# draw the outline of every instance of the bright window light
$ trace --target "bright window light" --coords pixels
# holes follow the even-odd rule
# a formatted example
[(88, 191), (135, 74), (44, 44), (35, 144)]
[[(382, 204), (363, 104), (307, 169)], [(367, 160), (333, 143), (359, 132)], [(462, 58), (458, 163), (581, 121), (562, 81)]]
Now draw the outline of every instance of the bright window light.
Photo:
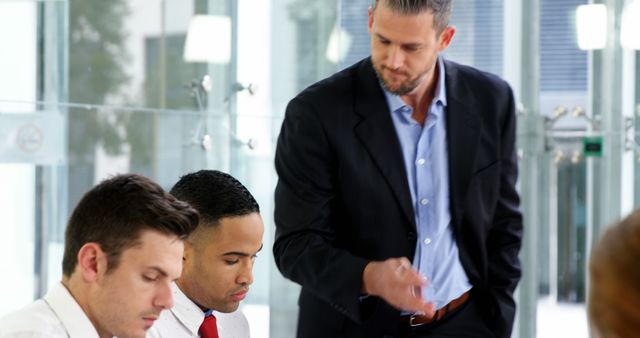
[(634, 0), (626, 4), (622, 14), (620, 42), (623, 48), (640, 50), (640, 1)]
[(581, 5), (577, 7), (576, 16), (576, 28), (579, 48), (583, 50), (603, 49), (606, 45), (607, 29), (607, 7), (603, 4), (590, 4), (586, 5)]
[(326, 55), (325, 55), (328, 60), (336, 64), (344, 59), (351, 45), (352, 39), (351, 35), (346, 31), (340, 27), (336, 24), (333, 29), (329, 38), (327, 46)]
[(201, 15), (195, 15), (190, 22), (185, 44), (183, 57), (186, 62), (200, 62), (220, 64), (227, 64), (230, 62), (231, 48), (231, 21), (229, 17), (225, 16)]

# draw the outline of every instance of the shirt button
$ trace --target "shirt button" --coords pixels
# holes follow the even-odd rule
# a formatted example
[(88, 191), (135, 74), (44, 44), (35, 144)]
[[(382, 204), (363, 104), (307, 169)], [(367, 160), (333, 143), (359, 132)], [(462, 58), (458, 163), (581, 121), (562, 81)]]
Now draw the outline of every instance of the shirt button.
[(421, 158), (419, 159), (418, 159), (416, 163), (421, 166), (425, 164), (426, 160), (425, 162), (425, 159)]
[(429, 238), (425, 238), (424, 240), (424, 244), (429, 245), (431, 243), (431, 239)]
[(429, 202), (429, 200), (425, 198), (424, 198), (420, 200), (420, 203), (423, 205), (427, 205)]

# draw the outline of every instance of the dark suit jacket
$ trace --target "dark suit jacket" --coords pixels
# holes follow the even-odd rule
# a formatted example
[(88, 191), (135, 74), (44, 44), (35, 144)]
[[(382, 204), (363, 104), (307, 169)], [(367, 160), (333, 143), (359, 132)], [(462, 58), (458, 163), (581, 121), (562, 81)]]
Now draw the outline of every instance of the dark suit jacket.
[[(360, 298), (364, 266), (370, 261), (404, 256), (412, 260), (416, 246), (416, 227), (401, 149), (386, 101), (371, 64), (368, 58), (304, 90), (289, 103), (278, 141), (275, 163), (279, 178), (275, 194), (276, 237), (273, 250), (277, 266), (284, 276), (302, 285), (298, 330), (298, 337), (374, 337), (395, 332), (400, 312), (377, 297)], [(513, 94), (506, 82), (494, 76), (469, 67), (445, 61), (447, 100), (448, 104), (446, 116), (449, 162), (452, 223), (461, 261), (474, 288), (474, 294), (486, 310), (486, 323), (498, 337), (509, 337), (516, 309), (512, 293), (521, 275), (518, 257), (522, 235), (522, 221), (516, 189), (517, 163), (515, 152), (515, 119)]]

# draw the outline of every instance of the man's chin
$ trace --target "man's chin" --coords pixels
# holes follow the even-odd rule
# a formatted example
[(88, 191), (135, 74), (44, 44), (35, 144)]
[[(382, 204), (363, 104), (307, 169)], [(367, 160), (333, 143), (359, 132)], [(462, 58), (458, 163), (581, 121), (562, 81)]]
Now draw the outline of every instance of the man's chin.
[(380, 81), (384, 89), (389, 92), (395, 95), (401, 96), (409, 93), (414, 89), (408, 87), (406, 82), (392, 81), (391, 81), (387, 78), (383, 77), (381, 81)]
[(236, 302), (231, 305), (229, 313), (230, 312), (234, 312), (238, 310), (240, 303), (241, 302)]
[(385, 90), (397, 96), (400, 96), (408, 94), (412, 92), (414, 88), (409, 88), (403, 85), (395, 86), (384, 85)]
[(229, 303), (228, 303), (218, 309), (214, 309), (215, 311), (223, 313), (231, 313), (237, 311), (239, 307), (239, 303), (241, 302), (231, 302)]
[(146, 328), (144, 329), (132, 330), (122, 334), (117, 335), (118, 338), (145, 338), (147, 334), (148, 329)]

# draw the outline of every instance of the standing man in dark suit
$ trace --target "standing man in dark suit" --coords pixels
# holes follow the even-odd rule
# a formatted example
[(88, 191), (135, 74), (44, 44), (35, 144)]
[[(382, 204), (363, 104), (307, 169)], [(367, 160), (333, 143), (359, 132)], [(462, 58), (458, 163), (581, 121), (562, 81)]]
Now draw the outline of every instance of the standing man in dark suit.
[(522, 238), (522, 222), (516, 188), (517, 172), (514, 102), (512, 91), (504, 81), (492, 75), (444, 60), (439, 54), (448, 47), (456, 30), (448, 25), (452, 0), (375, 0), (368, 12), (372, 56), (304, 90), (289, 103), (277, 147), (275, 163), (279, 178), (276, 193), (274, 256), (282, 274), (301, 285), (298, 337), (510, 337), (515, 311), (513, 292), (521, 274), (518, 256)]

